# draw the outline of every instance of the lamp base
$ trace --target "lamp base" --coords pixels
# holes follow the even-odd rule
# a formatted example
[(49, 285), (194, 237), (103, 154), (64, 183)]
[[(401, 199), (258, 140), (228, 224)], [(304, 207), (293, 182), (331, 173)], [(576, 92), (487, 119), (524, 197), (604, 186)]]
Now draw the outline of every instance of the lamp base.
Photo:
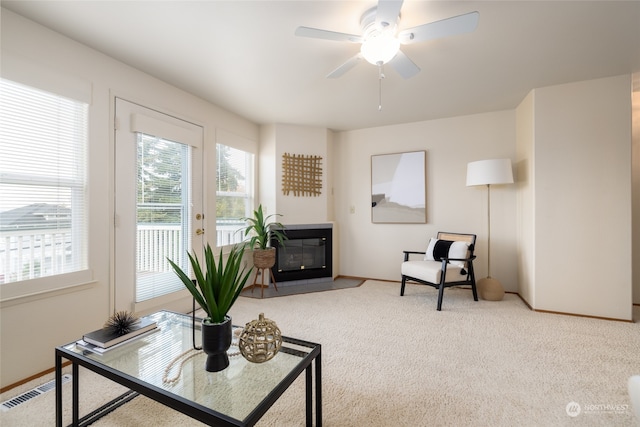
[(476, 284), (480, 297), (485, 300), (492, 301), (499, 301), (503, 299), (505, 291), (503, 287), (499, 281), (491, 277), (487, 277), (479, 280)]

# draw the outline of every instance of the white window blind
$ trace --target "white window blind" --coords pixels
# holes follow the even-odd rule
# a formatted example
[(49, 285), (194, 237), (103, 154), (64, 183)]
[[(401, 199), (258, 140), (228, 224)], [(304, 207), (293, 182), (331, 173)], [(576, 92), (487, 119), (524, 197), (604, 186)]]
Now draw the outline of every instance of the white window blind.
[(190, 171), (191, 146), (142, 133), (137, 133), (137, 229), (136, 262), (137, 267), (136, 302), (141, 302), (183, 289), (184, 285), (176, 276), (167, 259), (174, 261), (185, 271), (189, 271), (189, 262), (186, 254), (187, 250), (191, 251), (191, 235), (190, 208), (191, 204)]
[(39, 90), (0, 78), (0, 283), (8, 283), (83, 270), (87, 269), (86, 168), (86, 155), (88, 124), (88, 104)]
[(216, 212), (217, 246), (219, 247), (241, 242), (244, 238), (243, 233), (238, 231), (246, 224), (240, 218), (251, 216), (253, 207), (253, 182), (254, 154), (219, 143), (215, 146), (217, 150), (216, 189)]

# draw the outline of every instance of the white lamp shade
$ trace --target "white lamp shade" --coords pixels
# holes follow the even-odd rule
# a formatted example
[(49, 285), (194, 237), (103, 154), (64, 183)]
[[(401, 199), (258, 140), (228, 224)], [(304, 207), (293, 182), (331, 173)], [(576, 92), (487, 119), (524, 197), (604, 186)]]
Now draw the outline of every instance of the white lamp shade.
[(511, 159), (492, 159), (490, 160), (482, 160), (468, 163), (467, 168), (467, 174), (466, 185), (469, 186), (483, 185), (504, 184), (514, 183), (513, 178)]

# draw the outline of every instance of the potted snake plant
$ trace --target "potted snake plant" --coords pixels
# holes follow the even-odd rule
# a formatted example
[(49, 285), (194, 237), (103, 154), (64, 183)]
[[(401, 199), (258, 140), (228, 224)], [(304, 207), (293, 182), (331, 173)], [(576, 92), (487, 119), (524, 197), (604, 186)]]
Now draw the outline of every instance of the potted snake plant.
[(242, 220), (247, 222), (247, 226), (244, 229), (244, 237), (251, 235), (251, 237), (247, 244), (253, 251), (253, 258), (254, 266), (261, 269), (274, 267), (275, 262), (275, 247), (270, 247), (270, 242), (275, 238), (282, 246), (287, 237), (282, 230), (284, 227), (280, 222), (269, 222), (271, 218), (283, 215), (278, 214), (272, 214), (265, 217), (262, 205), (259, 205), (257, 209), (253, 211), (253, 216), (242, 218)]
[(174, 261), (168, 260), (174, 271), (206, 314), (202, 322), (202, 347), (207, 356), (205, 367), (206, 371), (215, 372), (223, 370), (230, 364), (227, 353), (232, 340), (232, 323), (228, 312), (239, 296), (251, 273), (252, 268), (247, 269), (243, 265), (244, 245), (234, 246), (225, 260), (221, 249), (217, 263), (210, 245), (208, 243), (204, 250), (204, 263), (205, 271), (196, 255), (188, 254), (195, 279), (191, 279)]

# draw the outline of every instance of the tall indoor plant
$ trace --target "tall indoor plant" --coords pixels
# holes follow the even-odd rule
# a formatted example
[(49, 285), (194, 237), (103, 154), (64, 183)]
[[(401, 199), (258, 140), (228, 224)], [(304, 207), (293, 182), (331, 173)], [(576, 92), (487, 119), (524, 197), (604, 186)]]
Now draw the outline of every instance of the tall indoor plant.
[(232, 326), (231, 319), (227, 314), (230, 309), (240, 294), (251, 273), (252, 268), (247, 269), (243, 265), (244, 245), (234, 246), (229, 253), (225, 264), (225, 260), (221, 249), (217, 263), (210, 245), (208, 243), (204, 250), (204, 258), (206, 271), (203, 271), (202, 266), (196, 255), (187, 254), (189, 258), (195, 279), (191, 279), (175, 262), (168, 260), (175, 272), (200, 306), (207, 313), (202, 322), (202, 349), (208, 355), (205, 367), (207, 371), (216, 372), (225, 369), (229, 364), (227, 352), (232, 340)]
[(275, 238), (282, 246), (287, 238), (283, 231), (284, 227), (280, 222), (268, 222), (272, 217), (281, 216), (280, 214), (272, 214), (265, 217), (262, 206), (263, 205), (259, 205), (257, 210), (254, 211), (252, 217), (241, 218), (248, 223), (244, 230), (244, 237), (251, 235), (248, 245), (253, 251), (253, 259), (255, 268), (271, 268), (275, 263), (275, 248), (270, 246), (270, 241)]

